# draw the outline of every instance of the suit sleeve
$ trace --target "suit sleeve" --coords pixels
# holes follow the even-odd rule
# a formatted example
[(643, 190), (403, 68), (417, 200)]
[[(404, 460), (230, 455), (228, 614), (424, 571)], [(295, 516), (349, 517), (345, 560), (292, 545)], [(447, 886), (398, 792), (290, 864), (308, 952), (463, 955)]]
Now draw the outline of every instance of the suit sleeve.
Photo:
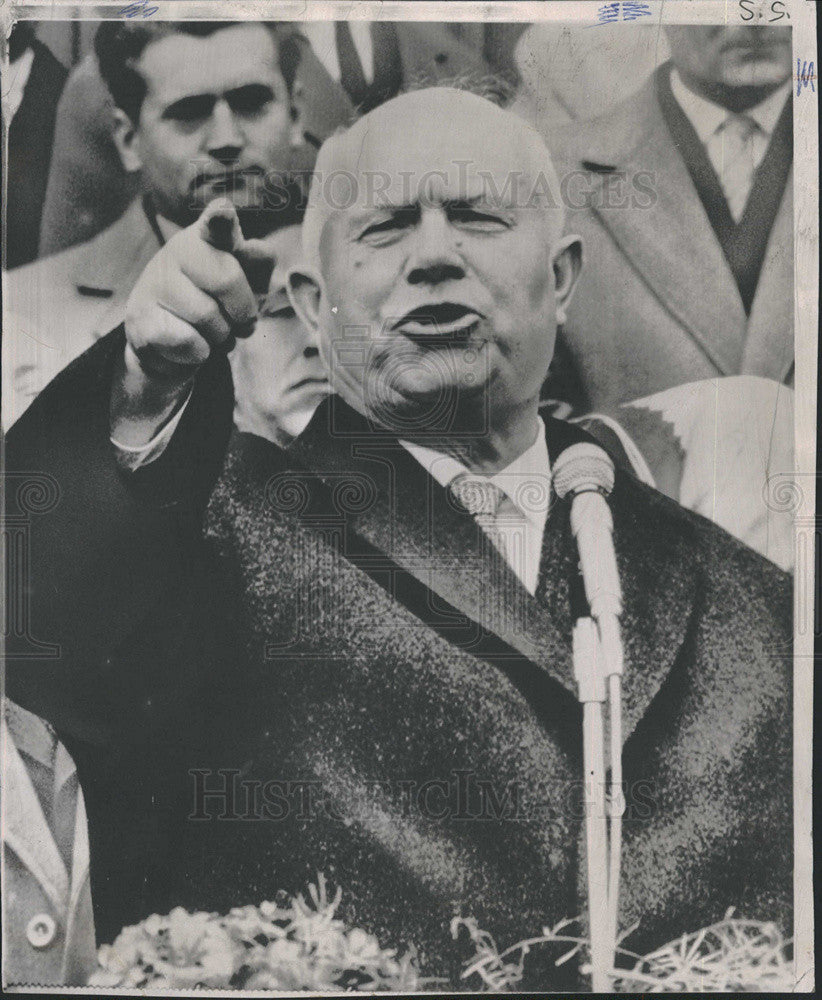
[(8, 433), (6, 443), (7, 520), (17, 533), (9, 551), (9, 609), (11, 626), (7, 647), (7, 692), (22, 705), (68, 732), (80, 725), (78, 711), (84, 698), (93, 700), (102, 682), (101, 665), (168, 594), (180, 587), (200, 542), (202, 510), (221, 466), (231, 427), (233, 396), (227, 359), (219, 356), (202, 367), (178, 430), (162, 457), (143, 470), (125, 475), (118, 466), (109, 437), (109, 401), (113, 366), (125, 344), (122, 326), (97, 343), (55, 378)]

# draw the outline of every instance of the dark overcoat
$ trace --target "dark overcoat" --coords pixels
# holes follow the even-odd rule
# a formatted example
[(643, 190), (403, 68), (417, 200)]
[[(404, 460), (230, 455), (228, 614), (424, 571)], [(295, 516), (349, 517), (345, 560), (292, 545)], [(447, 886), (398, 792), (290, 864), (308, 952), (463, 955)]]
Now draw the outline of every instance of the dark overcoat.
[[(426, 972), (454, 977), (467, 951), (448, 937), (453, 915), (474, 916), (504, 946), (585, 908), (580, 720), (572, 669), (571, 630), (578, 594), (575, 551), (566, 505), (552, 497), (535, 597), (505, 567), (488, 570), (478, 528), (398, 443), (333, 398), (288, 452), (249, 434), (232, 437), (216, 485), (212, 485), (228, 434), (231, 399), (218, 364), (207, 365), (171, 450), (142, 476), (122, 478), (107, 447), (107, 371), (121, 338), (96, 345), (41, 396), (8, 437), (16, 463), (59, 480), (61, 502), (32, 528), (31, 625), (62, 644), (60, 661), (16, 660), (10, 671), (10, 694), (53, 721), (78, 763), (92, 825), (92, 873), (100, 926), (176, 904), (218, 910), (299, 889), (320, 870), (344, 891), (343, 915), (391, 944), (416, 943)], [(640, 923), (628, 944), (642, 950), (722, 917), (726, 910), (791, 924), (791, 606), (789, 578), (726, 533), (620, 472), (611, 499), (625, 608), (625, 825), (620, 924)], [(573, 987), (574, 969), (555, 970), (548, 951), (533, 957), (531, 985)], [(549, 420), (548, 445), (551, 459), (580, 432)], [(197, 518), (208, 495), (203, 546)], [(57, 598), (47, 614), (43, 591)]]

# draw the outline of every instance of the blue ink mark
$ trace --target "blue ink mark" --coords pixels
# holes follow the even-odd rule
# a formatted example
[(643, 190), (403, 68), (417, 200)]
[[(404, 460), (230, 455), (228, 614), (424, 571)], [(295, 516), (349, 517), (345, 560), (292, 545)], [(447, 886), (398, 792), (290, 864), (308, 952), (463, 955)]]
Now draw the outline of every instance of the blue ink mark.
[(128, 18), (136, 17), (138, 14), (142, 14), (143, 19), (149, 18), (159, 10), (159, 6), (148, 6), (148, 0), (134, 0), (136, 1), (126, 6), (119, 11), (120, 16)]
[(815, 85), (814, 62), (803, 62), (797, 57), (797, 89), (796, 94), (798, 98), (802, 92), (803, 88), (810, 86), (811, 90), (815, 93)]
[(597, 24), (613, 23), (620, 20), (627, 21), (633, 21), (643, 16), (652, 14), (648, 4), (637, 0), (624, 0), (624, 2), (613, 2), (604, 4), (599, 8)]
[(619, 20), (620, 2), (607, 3), (600, 7), (598, 13), (598, 24), (609, 23)]
[(651, 13), (649, 6), (645, 3), (639, 2), (624, 2), (622, 6), (623, 12), (623, 20), (627, 21), (634, 20), (640, 17)]

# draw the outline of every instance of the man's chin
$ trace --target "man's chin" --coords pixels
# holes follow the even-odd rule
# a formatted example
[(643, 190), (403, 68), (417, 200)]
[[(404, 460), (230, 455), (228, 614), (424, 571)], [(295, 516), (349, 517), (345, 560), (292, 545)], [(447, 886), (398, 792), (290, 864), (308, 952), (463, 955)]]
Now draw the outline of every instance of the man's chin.
[(365, 386), (359, 404), (356, 408), (382, 426), (401, 434), (411, 434), (415, 432), (444, 433), (454, 428), (455, 424), (464, 413), (486, 412), (488, 408), (483, 405), (487, 394), (480, 388), (427, 379), (393, 380), (389, 385), (382, 379)]
[(783, 84), (788, 79), (785, 74), (784, 68), (775, 63), (756, 61), (758, 62), (736, 64), (725, 73), (725, 82), (726, 86), (739, 89), (748, 88), (759, 90), (767, 89), (775, 90)]
[(786, 61), (780, 52), (780, 48), (775, 46), (765, 50), (749, 48), (739, 48), (726, 54), (723, 69), (723, 83), (729, 87), (771, 88), (775, 89), (790, 78), (790, 63), (786, 66)]

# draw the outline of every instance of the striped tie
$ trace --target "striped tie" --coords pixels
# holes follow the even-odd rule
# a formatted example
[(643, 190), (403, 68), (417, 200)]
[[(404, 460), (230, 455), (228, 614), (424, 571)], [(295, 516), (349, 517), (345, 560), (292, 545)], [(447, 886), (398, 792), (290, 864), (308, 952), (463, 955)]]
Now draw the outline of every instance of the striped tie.
[(491, 540), (502, 555), (506, 557), (506, 547), (505, 540), (497, 524), (497, 513), (505, 495), (502, 489), (485, 477), (462, 473), (455, 477), (449, 485), (450, 493), (459, 506), (470, 514)]

